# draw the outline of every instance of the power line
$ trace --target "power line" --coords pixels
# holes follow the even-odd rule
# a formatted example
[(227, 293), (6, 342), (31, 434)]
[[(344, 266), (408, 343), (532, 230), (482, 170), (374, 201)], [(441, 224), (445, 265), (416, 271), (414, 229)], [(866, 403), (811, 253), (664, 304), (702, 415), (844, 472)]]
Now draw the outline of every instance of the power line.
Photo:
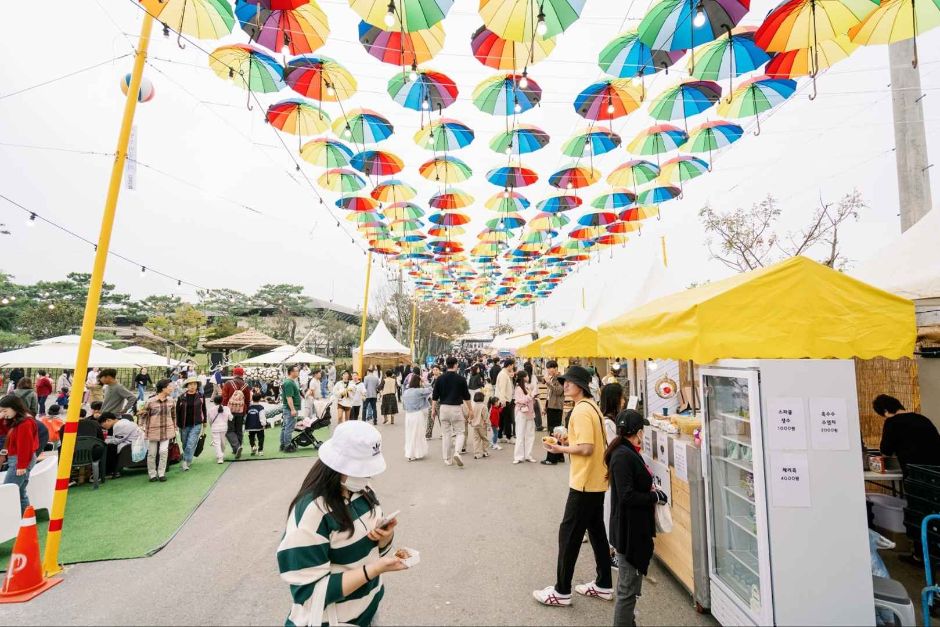
[(0, 100), (25, 93), (38, 88), (52, 84), (65, 79), (73, 77), (80, 74), (127, 57), (131, 56), (130, 52), (100, 62), (39, 83), (8, 93), (0, 95)]

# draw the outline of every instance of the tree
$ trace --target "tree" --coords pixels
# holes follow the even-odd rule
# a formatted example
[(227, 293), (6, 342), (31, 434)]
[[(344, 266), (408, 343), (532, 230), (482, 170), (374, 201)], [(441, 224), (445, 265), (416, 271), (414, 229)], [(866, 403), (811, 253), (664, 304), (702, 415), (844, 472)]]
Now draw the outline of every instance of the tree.
[(251, 309), (252, 303), (251, 297), (236, 290), (226, 289), (210, 289), (197, 291), (200, 308), (210, 317), (216, 316), (228, 318), (234, 318), (244, 314)]
[(196, 351), (202, 335), (206, 328), (207, 318), (200, 310), (190, 304), (181, 304), (172, 313), (165, 315), (158, 315), (147, 320), (146, 326), (156, 334), (172, 342), (182, 353), (191, 354)]
[(348, 353), (350, 348), (358, 344), (360, 330), (359, 326), (343, 321), (334, 311), (325, 310), (315, 317), (314, 326), (325, 344), (324, 348), (328, 356), (344, 356)]
[(274, 322), (270, 327), (272, 336), (296, 344), (297, 340), (297, 322), (295, 317), (311, 316), (312, 310), (309, 301), (303, 294), (303, 287), (289, 284), (266, 284), (259, 289), (252, 298), (254, 306), (274, 310)]
[(507, 323), (502, 323), (493, 326), (492, 331), (494, 335), (508, 335), (514, 332), (514, 327)]
[[(415, 338), (415, 352), (419, 359), (423, 360), (430, 354), (439, 354), (450, 348), (455, 337), (469, 332), (469, 323), (459, 308), (452, 305), (428, 302), (419, 302)], [(410, 310), (407, 318), (410, 326)]]
[(843, 269), (848, 261), (840, 252), (839, 229), (847, 220), (858, 218), (858, 212), (867, 207), (859, 192), (853, 189), (836, 203), (826, 202), (822, 200), (805, 227), (796, 232), (777, 233), (776, 228), (781, 212), (774, 197), (769, 195), (749, 209), (740, 208), (722, 214), (707, 205), (700, 210), (699, 215), (708, 238), (707, 245), (711, 257), (740, 272), (756, 269), (792, 256), (818, 254), (820, 263), (836, 269)]

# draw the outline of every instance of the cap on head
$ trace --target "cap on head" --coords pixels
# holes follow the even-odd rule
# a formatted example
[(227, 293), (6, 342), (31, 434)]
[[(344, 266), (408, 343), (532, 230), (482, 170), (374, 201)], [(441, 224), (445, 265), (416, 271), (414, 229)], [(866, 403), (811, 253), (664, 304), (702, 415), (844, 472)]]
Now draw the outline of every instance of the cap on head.
[(245, 373), (245, 369), (240, 366), (236, 366), (233, 370), (233, 375), (239, 377), (244, 375)]
[(629, 436), (634, 435), (644, 427), (650, 424), (642, 414), (636, 410), (632, 409), (625, 409), (617, 415), (616, 425), (618, 433)]

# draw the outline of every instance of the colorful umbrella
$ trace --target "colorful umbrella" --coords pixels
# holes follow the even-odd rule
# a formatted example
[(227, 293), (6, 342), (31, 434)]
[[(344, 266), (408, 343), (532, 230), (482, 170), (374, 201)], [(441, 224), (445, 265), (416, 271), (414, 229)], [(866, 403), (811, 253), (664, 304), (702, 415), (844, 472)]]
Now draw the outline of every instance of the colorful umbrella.
[(357, 84), (355, 78), (339, 63), (326, 57), (308, 56), (300, 56), (289, 61), (284, 71), (284, 75), (288, 86), (295, 91), (311, 99), (323, 102), (335, 102), (345, 100), (351, 97), (357, 91)]
[(796, 78), (804, 76), (814, 76), (820, 71), (827, 69), (839, 61), (844, 60), (858, 48), (859, 44), (852, 42), (847, 35), (831, 40), (822, 41), (814, 48), (791, 50), (774, 55), (764, 69), (765, 75), (774, 78)]
[(668, 160), (662, 164), (662, 170), (661, 179), (665, 182), (679, 184), (681, 194), (685, 181), (693, 179), (704, 174), (710, 170), (710, 164), (699, 158), (687, 155), (679, 155)]
[(404, 167), (403, 161), (395, 155), (389, 152), (373, 150), (366, 150), (355, 155), (351, 161), (352, 167), (369, 176), (392, 176), (402, 171)]
[(737, 118), (755, 116), (757, 121), (757, 130), (754, 135), (759, 135), (760, 129), (759, 114), (766, 111), (783, 102), (795, 93), (796, 81), (789, 79), (776, 79), (763, 76), (749, 79), (737, 87), (733, 93), (729, 102), (723, 102), (718, 108), (718, 113), (723, 116)]
[(617, 214), (609, 211), (599, 211), (584, 214), (578, 218), (577, 223), (580, 225), (589, 227), (606, 226), (617, 221)]
[(653, 74), (661, 70), (667, 69), (682, 57), (685, 51), (681, 50), (676, 51), (654, 50), (640, 41), (635, 31), (629, 31), (619, 35), (610, 41), (601, 51), (598, 58), (598, 62), (601, 70), (615, 77), (625, 79), (634, 78)]
[(300, 154), (303, 159), (315, 166), (325, 168), (340, 168), (348, 165), (353, 156), (353, 151), (343, 143), (336, 140), (324, 138), (318, 138), (308, 142), (301, 147)]
[(413, 32), (427, 29), (442, 21), (453, 4), (453, 0), (382, 0), (349, 0), (349, 5), (363, 20), (374, 26), (391, 31)]
[(618, 217), (623, 222), (634, 222), (660, 216), (659, 206), (637, 206), (635, 207), (630, 207), (621, 212)]
[(409, 202), (396, 202), (386, 207), (382, 210), (382, 214), (388, 219), (396, 221), (403, 220), (411, 221), (423, 216), (425, 212), (421, 208), (414, 204)]
[(541, 212), (529, 221), (529, 228), (535, 231), (554, 231), (567, 225), (571, 221), (568, 217), (562, 214), (554, 214), (545, 212)]
[(652, 126), (640, 133), (629, 143), (627, 148), (630, 153), (641, 155), (658, 155), (675, 150), (687, 142), (688, 134), (680, 128), (666, 124)]
[(637, 197), (637, 203), (641, 205), (658, 204), (677, 198), (681, 195), (681, 189), (674, 186), (657, 186), (640, 192)]
[[(219, 77), (229, 81), (250, 92), (270, 93), (279, 91), (285, 84), (282, 78), (283, 70), (274, 58), (258, 49), (251, 46), (240, 44), (217, 47), (209, 56), (209, 66)], [(248, 108), (251, 109), (250, 94)]]
[(592, 200), (591, 206), (598, 209), (611, 210), (618, 210), (628, 206), (634, 203), (636, 199), (636, 194), (630, 191), (623, 189), (614, 189), (607, 193), (598, 196)]
[(385, 30), (362, 21), (359, 25), (359, 40), (370, 55), (385, 63), (401, 67), (413, 67), (431, 60), (444, 47), (445, 33), (442, 21), (428, 29), (409, 32), (403, 32), (399, 30)]
[(319, 107), (298, 98), (290, 98), (270, 105), (267, 110), (265, 118), (267, 122), (281, 131), (303, 137), (323, 132), (329, 127), (330, 116)]
[(560, 195), (547, 198), (538, 203), (537, 207), (540, 211), (548, 213), (558, 213), (579, 207), (583, 202), (581, 198), (573, 195)]
[(768, 52), (783, 52), (796, 49), (812, 48), (820, 42), (835, 39), (845, 34), (878, 7), (878, 3), (872, 0), (786, 0), (773, 9), (766, 17), (755, 33), (755, 43)]
[(377, 208), (377, 202), (370, 197), (366, 196), (351, 196), (338, 199), (335, 203), (337, 207), (351, 211), (364, 212), (374, 212)]
[(485, 26), (481, 26), (473, 35), (471, 41), (471, 50), (478, 61), (484, 65), (494, 69), (515, 72), (541, 60), (547, 57), (555, 47), (554, 39), (543, 39), (537, 38), (531, 42), (523, 42), (507, 40), (489, 30)]
[(345, 140), (361, 144), (369, 144), (378, 143), (387, 139), (393, 134), (394, 128), (389, 120), (377, 112), (367, 109), (354, 109), (335, 121), (333, 125), (333, 132)]
[(611, 79), (591, 84), (578, 94), (574, 102), (574, 108), (580, 116), (590, 120), (611, 120), (625, 116), (639, 108), (642, 97), (633, 84), (628, 79)]
[(331, 191), (345, 193), (353, 193), (358, 191), (365, 187), (365, 180), (358, 174), (351, 170), (340, 168), (334, 168), (326, 171), (317, 179), (318, 184), (323, 188)]
[[(613, 224), (607, 226), (606, 229), (609, 233), (621, 234), (641, 231), (641, 225), (639, 221), (625, 221), (621, 219), (621, 220)], [(658, 212), (658, 208), (654, 207), (653, 208)]]
[(615, 149), (621, 145), (621, 137), (606, 127), (594, 126), (582, 131), (565, 142), (562, 149), (563, 154), (573, 157), (595, 156), (607, 153)]
[[(915, 4), (914, 0), (883, 0), (877, 8), (869, 13), (859, 24), (849, 29), (848, 33), (854, 43), (866, 45), (879, 44), (888, 44), (913, 39), (913, 56), (912, 65), (915, 69), (918, 65), (917, 36), (926, 31), (940, 26), (940, 7), (936, 0), (924, 0)], [(816, 63), (815, 68), (822, 69), (820, 64)]]
[(377, 227), (381, 229), (384, 228), (384, 224), (380, 215), (375, 212), (353, 212), (345, 216), (345, 220), (356, 223), (359, 227), (372, 226)]
[(517, 124), (510, 130), (501, 132), (491, 140), (489, 146), (494, 151), (509, 155), (514, 153), (518, 155), (530, 153), (539, 150), (548, 144), (550, 140), (549, 135), (541, 129), (533, 125), (525, 124)]
[(500, 74), (484, 80), (478, 84), (473, 93), (473, 102), (480, 110), (493, 115), (509, 116), (527, 111), (533, 108), (540, 102), (542, 93), (541, 87), (533, 80), (527, 77), (523, 83), (523, 76), (516, 74)]
[[(710, 42), (737, 25), (749, 9), (749, 0), (660, 0), (647, 11), (638, 28), (639, 39), (652, 49), (667, 50), (686, 50)], [(695, 64), (694, 49), (690, 55), (690, 65), (694, 69)]]
[(536, 38), (554, 37), (565, 30), (578, 19), (587, 0), (479, 0), (479, 14), (488, 28), (499, 36), (513, 41), (528, 42)]
[(429, 205), (432, 207), (443, 210), (460, 209), (470, 206), (473, 202), (473, 197), (466, 193), (456, 189), (451, 190), (435, 194), (430, 198)]
[(491, 170), (487, 173), (487, 179), (490, 183), (507, 189), (512, 188), (526, 187), (538, 181), (538, 174), (533, 170), (520, 166), (510, 166), (499, 167)]
[[(166, 27), (171, 28), (181, 35), (185, 34), (200, 39), (219, 39), (231, 33), (235, 22), (231, 3), (227, 0), (140, 0), (143, 8)], [(184, 47), (180, 38), (177, 45)]]
[(470, 218), (468, 215), (455, 211), (446, 211), (444, 212), (431, 214), (428, 218), (429, 221), (435, 224), (448, 227), (459, 226), (470, 222)]
[(656, 179), (660, 173), (660, 167), (652, 162), (641, 160), (632, 160), (622, 164), (616, 168), (608, 175), (607, 180), (612, 186), (621, 187), (628, 187), (633, 189), (635, 195), (637, 187), (645, 184)]
[(374, 199), (383, 202), (392, 202), (392, 203), (411, 200), (418, 194), (414, 187), (398, 179), (391, 179), (383, 182), (376, 185), (370, 194)]
[(685, 147), (688, 152), (695, 153), (701, 153), (708, 152), (710, 165), (712, 160), (712, 153), (717, 150), (729, 146), (743, 136), (743, 128), (736, 124), (720, 120), (703, 123), (691, 131), (689, 140)]
[(490, 197), (483, 205), (488, 209), (500, 212), (517, 212), (527, 209), (531, 204), (527, 198), (518, 192), (504, 190)]
[[(580, 249), (585, 250), (594, 246), (593, 240), (605, 234), (606, 232), (603, 227), (593, 226), (584, 226), (582, 227), (573, 229), (568, 235), (571, 239), (570, 242), (577, 242), (590, 245)], [(567, 241), (564, 247), (568, 248)]]
[(695, 78), (715, 81), (729, 79), (729, 94), (733, 89), (733, 78), (757, 70), (769, 60), (769, 55), (754, 42), (754, 27), (738, 27), (727, 31), (727, 36), (722, 35), (713, 41), (702, 46), (697, 50), (698, 60), (691, 73)]
[(611, 247), (619, 245), (625, 245), (629, 239), (625, 235), (618, 233), (609, 233), (611, 234), (601, 235), (594, 240), (596, 245), (599, 247)]
[(434, 181), (439, 181), (445, 185), (462, 182), (468, 180), (472, 175), (472, 171), (468, 165), (456, 157), (448, 156), (434, 158), (428, 161), (419, 166), (419, 174), (426, 179)]
[(270, 50), (276, 52), (286, 48), (291, 55), (298, 55), (311, 53), (324, 45), (330, 32), (327, 16), (314, 0), (236, 0), (235, 14), (239, 19), (242, 29), (248, 34), (251, 41), (256, 42)]
[(475, 138), (474, 131), (461, 122), (448, 118), (441, 118), (424, 127), (414, 134), (413, 140), (420, 147), (438, 152), (448, 152), (464, 148), (470, 144)]
[(550, 176), (549, 183), (553, 186), (562, 189), (580, 189), (594, 184), (599, 180), (601, 175), (599, 171), (593, 168), (577, 165), (573, 165), (560, 169)]
[(495, 229), (503, 229), (512, 230), (520, 228), (526, 224), (525, 220), (521, 215), (514, 213), (507, 214), (501, 214), (499, 217), (486, 220), (485, 224), (488, 228)]
[(392, 98), (403, 107), (417, 111), (440, 110), (449, 106), (455, 102), (458, 95), (458, 89), (454, 81), (444, 74), (434, 71), (423, 70), (416, 72), (401, 72), (394, 75), (388, 82), (387, 91)]
[(687, 81), (673, 86), (663, 91), (651, 102), (649, 111), (652, 118), (659, 120), (673, 120), (682, 118), (687, 127), (687, 118), (705, 111), (717, 103), (721, 96), (721, 88), (717, 83), (710, 81)]

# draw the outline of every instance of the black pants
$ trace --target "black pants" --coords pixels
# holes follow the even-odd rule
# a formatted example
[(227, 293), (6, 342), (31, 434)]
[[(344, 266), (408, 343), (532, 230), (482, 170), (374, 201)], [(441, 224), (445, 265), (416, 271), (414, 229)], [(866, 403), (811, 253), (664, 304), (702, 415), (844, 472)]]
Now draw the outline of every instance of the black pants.
[(106, 459), (105, 474), (110, 475), (119, 472), (118, 465), (118, 448), (117, 444), (106, 444)]
[(595, 582), (598, 587), (612, 589), (611, 563), (608, 540), (603, 521), (603, 507), (605, 492), (581, 492), (570, 488), (563, 519), (558, 532), (559, 548), (555, 590), (560, 594), (570, 594), (573, 575), (585, 532), (587, 531), (594, 554), (597, 569)]
[(536, 399), (534, 404), (535, 420), (535, 427), (537, 431), (541, 431), (543, 428), (542, 412), (541, 407), (541, 403)]
[(350, 416), (350, 420), (359, 420), (360, 415), (361, 405), (355, 405), (351, 407)]
[(363, 412), (363, 420), (369, 420), (371, 416), (372, 423), (377, 425), (377, 398), (373, 397), (364, 399)]
[(500, 416), (500, 428), (501, 436), (508, 439), (513, 437), (514, 429), (514, 402), (510, 402), (501, 409)]
[(234, 452), (243, 445), (243, 439), (244, 414), (233, 414), (233, 419), (228, 422), (228, 426), (226, 434), (226, 438), (233, 452)]
[(257, 448), (259, 451), (263, 451), (264, 445), (265, 433), (263, 429), (261, 430), (252, 430), (248, 431), (249, 442), (251, 447), (255, 448), (257, 441)]
[[(554, 428), (562, 425), (563, 409), (546, 408), (547, 430), (550, 434), (553, 432)], [(549, 461), (557, 463), (563, 463), (565, 459), (563, 454), (557, 453), (546, 452), (546, 461)]]

